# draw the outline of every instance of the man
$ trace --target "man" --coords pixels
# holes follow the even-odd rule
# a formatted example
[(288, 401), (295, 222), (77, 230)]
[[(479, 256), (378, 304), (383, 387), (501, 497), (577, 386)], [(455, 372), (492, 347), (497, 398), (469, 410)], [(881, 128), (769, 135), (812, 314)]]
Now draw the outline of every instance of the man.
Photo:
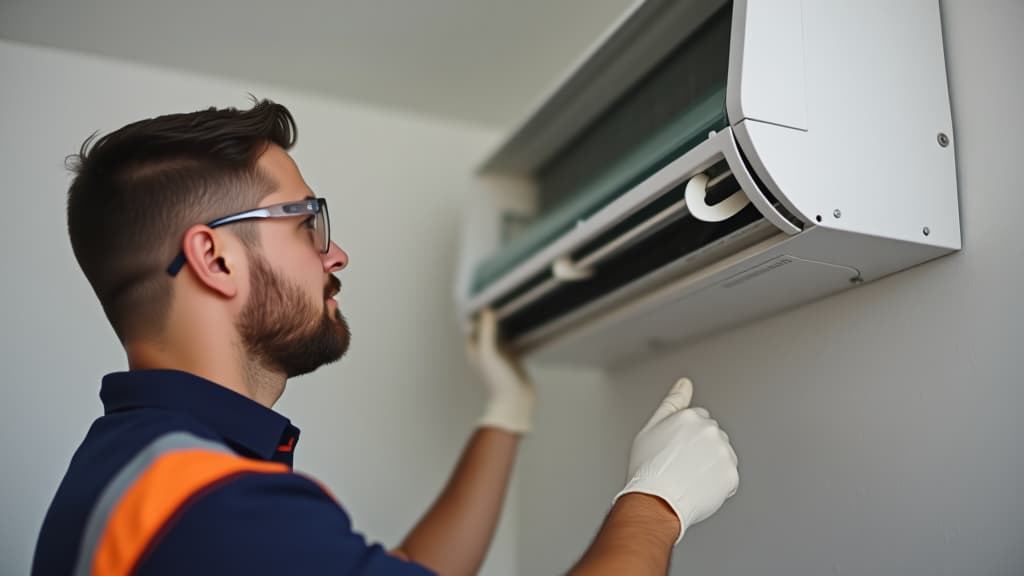
[[(284, 106), (263, 100), (248, 110), (212, 109), (139, 121), (81, 147), (68, 197), (68, 226), (74, 253), (127, 354), (129, 371), (104, 376), (100, 394), (105, 409), (75, 454), (44, 521), (33, 564), (33, 574), (473, 574), (479, 569), (497, 522), (520, 436), (531, 428), (534, 389), (516, 361), (501, 351), (494, 314), (483, 312), (471, 350), (492, 396), (444, 492), (395, 551), (368, 544), (353, 530), (348, 515), (323, 485), (290, 469), (299, 431), (272, 408), (289, 379), (341, 358), (349, 345), (349, 330), (334, 298), (349, 256), (331, 241), (327, 203), (313, 195), (288, 153), (297, 136), (293, 118)], [(628, 481), (593, 545), (574, 570), (578, 573), (664, 574), (672, 546), (689, 526), (713, 513), (737, 487), (736, 459), (725, 435), (703, 409), (687, 409), (693, 388), (684, 378), (675, 387), (634, 442)]]

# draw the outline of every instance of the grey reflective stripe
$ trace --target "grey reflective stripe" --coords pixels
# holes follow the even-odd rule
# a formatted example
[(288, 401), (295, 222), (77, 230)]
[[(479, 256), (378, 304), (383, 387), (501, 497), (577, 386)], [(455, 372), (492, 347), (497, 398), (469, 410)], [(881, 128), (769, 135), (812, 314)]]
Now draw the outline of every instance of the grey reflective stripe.
[(231, 450), (222, 444), (189, 433), (177, 431), (158, 437), (132, 459), (115, 475), (102, 492), (87, 520), (74, 573), (75, 576), (90, 576), (95, 553), (112, 511), (124, 494), (150, 465), (159, 458), (168, 453), (185, 449), (199, 449), (234, 454)]

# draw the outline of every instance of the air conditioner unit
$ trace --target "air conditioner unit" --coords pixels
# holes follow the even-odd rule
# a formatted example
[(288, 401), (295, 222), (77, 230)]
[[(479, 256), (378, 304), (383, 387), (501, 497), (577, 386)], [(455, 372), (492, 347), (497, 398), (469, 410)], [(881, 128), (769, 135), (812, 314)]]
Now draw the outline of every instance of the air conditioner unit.
[(497, 310), (503, 337), (516, 349), (542, 361), (609, 366), (847, 289), (961, 249), (953, 138), (938, 1), (932, 0), (649, 0), (638, 3), (589, 51), (482, 164), (467, 204), (457, 288), (458, 310), (466, 325), (485, 306)]

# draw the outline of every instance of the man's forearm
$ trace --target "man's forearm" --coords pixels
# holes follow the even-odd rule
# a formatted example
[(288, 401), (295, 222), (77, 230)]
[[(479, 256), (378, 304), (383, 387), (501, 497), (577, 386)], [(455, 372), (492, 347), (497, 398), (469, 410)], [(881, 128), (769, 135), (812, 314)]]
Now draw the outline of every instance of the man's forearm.
[(400, 546), (398, 553), (445, 576), (468, 574), (475, 574), (479, 569), (493, 536), (501, 510), (519, 443), (519, 435), (491, 428), (481, 428), (476, 431), (470, 439), (445, 489), (436, 502)]
[(659, 498), (645, 494), (633, 493), (622, 496), (616, 503), (590, 548), (570, 574), (576, 576), (609, 575), (627, 574), (641, 576), (667, 574), (672, 549), (680, 530), (679, 522), (674, 512)]

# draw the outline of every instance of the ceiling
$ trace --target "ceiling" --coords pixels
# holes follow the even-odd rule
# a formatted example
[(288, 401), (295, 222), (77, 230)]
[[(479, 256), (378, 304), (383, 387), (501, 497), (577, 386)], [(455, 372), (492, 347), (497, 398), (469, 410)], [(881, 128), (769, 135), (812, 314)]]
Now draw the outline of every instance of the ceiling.
[(278, 85), (440, 117), (496, 127), (514, 125), (579, 56), (633, 4), (631, 0), (235, 0), (0, 0), (0, 38), (234, 78)]

